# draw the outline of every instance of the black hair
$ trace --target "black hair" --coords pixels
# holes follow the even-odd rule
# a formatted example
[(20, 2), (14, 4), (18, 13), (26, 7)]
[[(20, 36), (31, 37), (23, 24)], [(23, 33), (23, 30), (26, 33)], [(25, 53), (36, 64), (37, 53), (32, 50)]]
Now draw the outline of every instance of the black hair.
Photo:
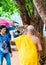
[(0, 28), (0, 29), (5, 28), (7, 27), (5, 25), (1, 25)]
[(21, 31), (17, 30), (18, 33), (21, 33), (19, 32)]

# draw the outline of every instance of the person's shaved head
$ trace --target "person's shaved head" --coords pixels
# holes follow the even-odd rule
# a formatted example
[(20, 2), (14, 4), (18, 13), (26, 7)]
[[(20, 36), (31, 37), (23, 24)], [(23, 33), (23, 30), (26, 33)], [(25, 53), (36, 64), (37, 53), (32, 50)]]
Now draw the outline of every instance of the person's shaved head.
[(35, 33), (35, 29), (33, 25), (31, 25), (27, 26), (27, 28), (25, 30), (24, 34), (34, 34)]
[(34, 26), (33, 25), (29, 25), (27, 28), (27, 30), (34, 30)]
[(33, 34), (34, 36), (35, 32), (35, 29), (33, 25), (29, 25), (26, 30), (27, 30), (28, 35), (29, 34)]

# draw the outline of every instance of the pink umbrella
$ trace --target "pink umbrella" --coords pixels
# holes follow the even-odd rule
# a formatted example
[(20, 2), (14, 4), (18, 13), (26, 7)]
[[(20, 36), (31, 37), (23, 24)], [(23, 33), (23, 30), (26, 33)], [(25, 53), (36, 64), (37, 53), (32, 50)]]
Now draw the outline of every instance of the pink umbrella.
[(0, 20), (0, 25), (10, 26), (14, 24), (14, 23), (9, 20), (1, 19)]

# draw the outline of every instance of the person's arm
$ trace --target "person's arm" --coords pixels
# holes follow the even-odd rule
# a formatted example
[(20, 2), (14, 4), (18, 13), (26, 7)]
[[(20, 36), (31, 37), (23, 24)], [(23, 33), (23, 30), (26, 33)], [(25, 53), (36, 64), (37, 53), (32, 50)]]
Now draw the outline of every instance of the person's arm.
[(12, 48), (11, 50), (10, 42), (8, 42), (9, 52), (12, 53)]
[(42, 51), (42, 48), (39, 38), (37, 38), (37, 48), (39, 52)]
[(9, 51), (11, 55), (12, 58), (12, 50), (10, 44), (10, 42), (8, 42), (9, 44)]
[(10, 39), (8, 35), (7, 36), (7, 42), (9, 49), (9, 51), (12, 57), (12, 50), (10, 44)]

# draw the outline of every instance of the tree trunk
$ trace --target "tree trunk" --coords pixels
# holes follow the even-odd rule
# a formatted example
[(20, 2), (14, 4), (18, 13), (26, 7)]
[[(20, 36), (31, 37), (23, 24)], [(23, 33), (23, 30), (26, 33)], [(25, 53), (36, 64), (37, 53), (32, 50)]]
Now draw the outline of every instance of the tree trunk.
[(37, 30), (42, 34), (43, 26), (43, 22), (37, 13), (37, 16), (34, 15), (34, 12), (35, 8), (34, 10), (35, 6), (33, 9), (32, 15), (31, 15), (29, 19), (28, 13), (29, 12), (25, 10), (25, 0), (15, 0), (19, 6), (20, 7), (21, 15), (22, 19), (24, 24), (30, 24), (34, 25)]
[(46, 25), (46, 11), (43, 5), (42, 0), (33, 0), (35, 6), (41, 18)]
[[(20, 8), (20, 11), (21, 11), (21, 17), (22, 17), (23, 23), (30, 24), (30, 21), (32, 25), (34, 25), (38, 31), (41, 32), (41, 34), (40, 35), (38, 35), (42, 42), (42, 43), (45, 43), (43, 42), (43, 39), (40, 38), (40, 36), (42, 34), (42, 31), (43, 31), (43, 24), (46, 23), (46, 13), (42, 4), (41, 0), (33, 0), (34, 3), (38, 12), (37, 16), (35, 18), (34, 11), (33, 12), (32, 16), (30, 17), (30, 19), (29, 19), (28, 12), (25, 10), (25, 1), (24, 0), (15, 0), (19, 6)], [(46, 47), (46, 45), (45, 44), (43, 44), (43, 47), (44, 49), (43, 50), (44, 50), (44, 53), (46, 50), (45, 47)], [(42, 54), (44, 54), (43, 52)], [(40, 14), (38, 15), (38, 14)], [(40, 18), (40, 17), (42, 17)], [(43, 19), (41, 20), (41, 19)], [(43, 23), (43, 22), (45, 22)], [(39, 16), (40, 15), (40, 16)], [(33, 20), (32, 19), (33, 19)], [(43, 21), (42, 20), (43, 20)]]
[(20, 7), (21, 15), (23, 23), (24, 24), (30, 24), (30, 20), (27, 12), (25, 9), (25, 5), (23, 4), (25, 4), (24, 0), (15, 0), (19, 6)]

